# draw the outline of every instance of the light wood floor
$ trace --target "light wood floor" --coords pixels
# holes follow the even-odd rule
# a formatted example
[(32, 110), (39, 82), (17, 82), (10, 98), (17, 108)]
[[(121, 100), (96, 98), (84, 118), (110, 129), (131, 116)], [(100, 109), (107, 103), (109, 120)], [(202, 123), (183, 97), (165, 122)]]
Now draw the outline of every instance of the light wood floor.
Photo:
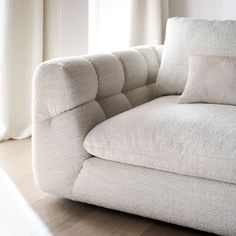
[(173, 225), (124, 213), (98, 207), (55, 197), (42, 192), (35, 185), (33, 180), (31, 164), (31, 142), (30, 138), (25, 140), (19, 141), (14, 140), (0, 143), (0, 165), (12, 180), (20, 191), (26, 200), (32, 207), (36, 213), (48, 227), (51, 232), (55, 235), (64, 236), (75, 236), (79, 235), (86, 236), (94, 236), (123, 235), (132, 236), (136, 235), (147, 236), (157, 235), (162, 236), (188, 236), (211, 235), (209, 234), (178, 226)]

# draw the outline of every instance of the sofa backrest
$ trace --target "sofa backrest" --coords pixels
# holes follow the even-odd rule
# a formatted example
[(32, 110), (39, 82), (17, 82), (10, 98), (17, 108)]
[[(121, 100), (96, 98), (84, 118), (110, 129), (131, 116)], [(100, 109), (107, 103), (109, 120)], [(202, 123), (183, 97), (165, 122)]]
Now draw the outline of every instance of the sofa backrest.
[(84, 57), (93, 65), (98, 81), (98, 89), (96, 99), (101, 106), (107, 118), (113, 116), (136, 106), (152, 100), (156, 97), (156, 89), (155, 84), (160, 65), (162, 46), (158, 46), (154, 47), (150, 46), (139, 46), (127, 50), (111, 53), (113, 54), (107, 54), (88, 56)]
[(218, 20), (207, 20), (187, 18), (183, 17), (179, 18), (175, 17), (168, 20), (167, 25), (166, 36), (161, 65), (157, 81), (158, 95), (180, 94), (183, 92), (187, 78), (188, 70), (188, 58), (192, 55), (203, 55), (226, 56), (231, 56), (236, 57), (236, 21), (230, 20), (226, 20), (222, 21)]
[[(35, 86), (35, 97), (40, 100), (36, 105), (37, 114), (34, 118), (39, 121), (47, 120), (83, 104), (89, 101), (95, 100), (101, 107), (107, 119), (108, 118), (136, 106), (152, 100), (156, 97), (156, 89), (155, 85), (161, 59), (162, 45), (158, 46), (141, 46), (132, 48), (127, 50), (104, 54), (86, 55), (78, 57), (74, 57), (53, 59), (45, 62), (40, 66), (36, 73)], [(38, 95), (38, 93), (43, 93), (43, 95)]]

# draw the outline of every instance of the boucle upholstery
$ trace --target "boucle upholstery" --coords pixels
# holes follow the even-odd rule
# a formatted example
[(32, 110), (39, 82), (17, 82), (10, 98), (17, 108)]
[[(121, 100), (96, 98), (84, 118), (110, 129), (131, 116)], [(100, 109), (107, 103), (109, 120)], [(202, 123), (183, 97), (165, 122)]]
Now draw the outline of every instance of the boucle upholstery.
[(161, 95), (182, 94), (187, 80), (188, 68), (188, 62), (189, 56), (195, 55), (216, 56), (229, 56), (236, 57), (236, 21), (230, 20), (210, 20), (196, 19), (181, 17), (176, 17), (168, 20), (166, 33), (164, 50), (160, 70), (157, 81), (158, 94)]
[(128, 164), (141, 166), (180, 174), (207, 178), (236, 184), (236, 108), (233, 106), (226, 106), (211, 104), (178, 104), (178, 100), (179, 96), (163, 96), (111, 118), (101, 123), (91, 130), (86, 137), (84, 143), (85, 149), (94, 156), (105, 159)]
[(42, 64), (36, 72), (34, 81), (33, 134), (33, 139), (34, 171), (37, 182), (45, 191), (69, 198), (71, 198), (71, 190), (74, 182), (83, 164), (84, 160), (91, 156), (86, 152), (83, 146), (84, 139), (88, 132), (95, 126), (106, 119), (129, 109), (133, 107), (149, 101), (155, 98), (155, 93), (154, 88), (161, 57), (162, 46), (153, 47), (149, 46), (143, 46), (115, 53), (50, 60)]
[(236, 230), (236, 185), (206, 179), (180, 175), (152, 169), (103, 160), (98, 158), (90, 158), (84, 162), (83, 168), (73, 188), (73, 195), (76, 200), (109, 208), (127, 212), (172, 223), (186, 226), (222, 235), (230, 235), (235, 236)]
[(197, 103), (197, 102), (221, 104), (232, 105), (236, 105), (236, 57), (207, 56), (193, 56), (189, 58), (189, 66), (188, 79), (183, 94), (180, 96), (179, 103)]

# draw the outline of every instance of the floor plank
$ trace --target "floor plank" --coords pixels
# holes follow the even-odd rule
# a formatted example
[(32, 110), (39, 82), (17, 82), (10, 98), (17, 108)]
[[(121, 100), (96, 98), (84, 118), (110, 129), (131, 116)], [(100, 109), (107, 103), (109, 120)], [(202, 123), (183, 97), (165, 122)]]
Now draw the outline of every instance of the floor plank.
[(0, 165), (12, 180), (23, 196), (33, 209), (54, 235), (65, 236), (76, 236), (80, 235), (87, 236), (108, 236), (112, 235), (136, 236), (138, 235), (143, 236), (161, 235), (159, 236), (190, 236), (211, 235), (206, 233), (158, 221), (107, 209), (59, 198), (45, 193), (38, 189), (35, 185), (32, 172), (31, 147), (31, 139), (26, 139), (21, 141), (15, 140), (0, 143)]

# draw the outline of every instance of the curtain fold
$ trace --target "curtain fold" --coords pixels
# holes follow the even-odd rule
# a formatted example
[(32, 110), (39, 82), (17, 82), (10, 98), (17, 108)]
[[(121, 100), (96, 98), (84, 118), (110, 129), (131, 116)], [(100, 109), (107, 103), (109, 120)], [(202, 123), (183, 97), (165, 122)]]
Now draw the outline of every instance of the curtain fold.
[(0, 141), (10, 139), (22, 139), (31, 136), (31, 117), (32, 95), (32, 82), (33, 74), (36, 68), (43, 60), (59, 56), (57, 30), (58, 18), (59, 0), (0, 0), (0, 88)]
[(98, 52), (122, 49), (132, 46), (150, 44), (162, 44), (164, 40), (166, 22), (168, 18), (169, 12), (168, 0), (93, 0), (89, 0), (89, 52)]
[(37, 0), (33, 1), (25, 0), (18, 1), (12, 0), (2, 0), (0, 18), (1, 27), (0, 56), (0, 136), (0, 140), (5, 140), (11, 138), (19, 139), (27, 137), (30, 135), (31, 114), (31, 86), (32, 76), (35, 68), (42, 60), (42, 49), (43, 27), (43, 0)]
[(165, 27), (169, 12), (168, 0), (132, 0), (130, 8), (131, 8), (131, 15), (130, 38), (130, 46), (142, 45), (149, 44), (162, 44), (164, 40), (165, 32)]

